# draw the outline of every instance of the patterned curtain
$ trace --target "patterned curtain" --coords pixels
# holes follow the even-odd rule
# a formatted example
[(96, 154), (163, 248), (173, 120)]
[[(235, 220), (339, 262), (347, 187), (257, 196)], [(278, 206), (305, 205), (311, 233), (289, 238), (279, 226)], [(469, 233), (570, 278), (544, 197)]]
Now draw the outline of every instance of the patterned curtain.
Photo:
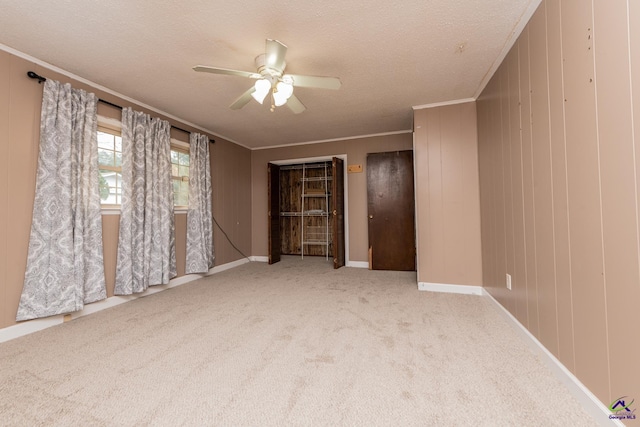
[(135, 112), (130, 108), (124, 108), (122, 112), (122, 197), (115, 288), (114, 293), (118, 295), (128, 295), (145, 291), (149, 286), (169, 283), (170, 279), (176, 276), (175, 231), (173, 208), (173, 194), (170, 153), (170, 124), (166, 121), (152, 118), (148, 115), (140, 112)]
[(82, 90), (72, 89), (70, 85), (49, 79), (45, 81), (41, 114), (40, 142), (36, 184), (36, 191), (24, 284), (16, 319), (20, 321), (81, 310), (85, 304), (106, 299), (103, 258), (101, 213), (98, 174), (97, 133), (97, 97)]
[(191, 132), (190, 139), (189, 197), (188, 202), (187, 223), (186, 260), (186, 274), (195, 273), (206, 273), (213, 266), (214, 258), (212, 216), (212, 191), (210, 173), (209, 148), (209, 140), (207, 136)]

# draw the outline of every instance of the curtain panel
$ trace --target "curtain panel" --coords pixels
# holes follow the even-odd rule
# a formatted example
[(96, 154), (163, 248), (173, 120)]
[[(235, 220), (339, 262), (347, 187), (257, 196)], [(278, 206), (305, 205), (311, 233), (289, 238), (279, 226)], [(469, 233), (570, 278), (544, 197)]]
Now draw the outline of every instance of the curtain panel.
[(106, 298), (103, 257), (102, 234), (98, 173), (97, 128), (97, 96), (47, 78), (44, 87), (40, 131), (40, 141), (33, 214), (24, 284), (16, 319), (20, 321), (78, 311), (86, 304)]
[(212, 216), (212, 190), (210, 172), (209, 139), (206, 135), (191, 133), (190, 138), (189, 196), (188, 200), (186, 254), (186, 274), (197, 273), (207, 273), (213, 267), (214, 259)]
[(114, 293), (118, 295), (128, 295), (145, 291), (150, 286), (155, 285), (168, 284), (170, 279), (176, 276), (175, 229), (173, 210), (173, 192), (171, 174), (170, 145), (170, 123), (153, 117), (141, 112), (136, 112), (126, 107), (122, 111), (122, 197), (115, 286)]

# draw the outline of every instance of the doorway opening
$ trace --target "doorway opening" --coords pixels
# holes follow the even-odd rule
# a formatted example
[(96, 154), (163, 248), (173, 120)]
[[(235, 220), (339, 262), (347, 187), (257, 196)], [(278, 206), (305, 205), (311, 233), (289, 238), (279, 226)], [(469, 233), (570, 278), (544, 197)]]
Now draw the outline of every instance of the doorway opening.
[(346, 261), (345, 220), (345, 183), (344, 162), (340, 157), (326, 158), (302, 159), (294, 161), (268, 163), (269, 232), (269, 264), (278, 262), (281, 255), (296, 255), (302, 258), (312, 256), (322, 257), (333, 263), (334, 269), (344, 266)]

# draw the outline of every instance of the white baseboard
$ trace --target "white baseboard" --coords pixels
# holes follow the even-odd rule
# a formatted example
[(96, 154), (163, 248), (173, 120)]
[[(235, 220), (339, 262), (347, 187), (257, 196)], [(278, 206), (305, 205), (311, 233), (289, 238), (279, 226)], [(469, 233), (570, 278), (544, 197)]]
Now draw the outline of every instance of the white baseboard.
[(0, 343), (1, 343), (48, 328), (63, 323), (63, 315), (59, 315), (41, 319), (36, 319), (32, 320), (12, 326), (0, 329)]
[(205, 276), (208, 276), (214, 274), (231, 269), (250, 262), (253, 260), (245, 258), (243, 258), (238, 260), (220, 265), (221, 266), (215, 266), (206, 273)]
[[(369, 266), (368, 262), (356, 261), (347, 261), (346, 263), (346, 267), (364, 268), (368, 270)], [(253, 262), (268, 262), (269, 260), (268, 256), (251, 256), (250, 259)]]
[[(146, 291), (138, 294), (125, 296), (113, 296), (101, 301), (86, 305), (82, 310), (68, 314), (74, 319), (98, 312), (136, 299), (141, 298), (200, 279), (241, 265), (250, 262), (245, 258), (214, 267), (204, 274), (189, 274), (170, 280), (169, 284), (149, 287)], [(0, 329), (0, 343), (39, 331), (63, 323), (65, 315), (58, 315), (45, 318), (26, 321), (6, 328)]]
[(369, 268), (369, 263), (366, 261), (347, 261), (346, 263), (346, 267), (360, 268), (367, 269)]
[(609, 419), (611, 413), (605, 405), (574, 375), (528, 330), (504, 307), (487, 291), (483, 288), (483, 295), (489, 298), (497, 309), (525, 340), (536, 354), (543, 360), (556, 376), (569, 390), (571, 394), (593, 418), (597, 421), (599, 425), (612, 425), (624, 427), (622, 421)]
[(451, 293), (473, 295), (483, 295), (483, 288), (480, 286), (465, 285), (451, 284), (446, 284), (423, 282), (418, 282), (418, 289), (421, 291), (427, 291), (436, 292)]

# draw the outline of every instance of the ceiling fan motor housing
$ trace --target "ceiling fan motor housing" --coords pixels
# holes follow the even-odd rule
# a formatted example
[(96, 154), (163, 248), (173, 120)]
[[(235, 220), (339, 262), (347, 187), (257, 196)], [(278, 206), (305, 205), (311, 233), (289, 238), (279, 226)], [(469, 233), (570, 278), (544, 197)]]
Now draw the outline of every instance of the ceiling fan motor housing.
[(266, 65), (265, 54), (260, 54), (255, 58), (255, 62), (256, 68), (259, 74), (268, 79), (272, 81), (272, 85), (275, 81), (277, 84), (278, 79), (283, 75), (284, 69), (286, 66), (286, 62), (282, 61), (282, 69), (279, 69)]

